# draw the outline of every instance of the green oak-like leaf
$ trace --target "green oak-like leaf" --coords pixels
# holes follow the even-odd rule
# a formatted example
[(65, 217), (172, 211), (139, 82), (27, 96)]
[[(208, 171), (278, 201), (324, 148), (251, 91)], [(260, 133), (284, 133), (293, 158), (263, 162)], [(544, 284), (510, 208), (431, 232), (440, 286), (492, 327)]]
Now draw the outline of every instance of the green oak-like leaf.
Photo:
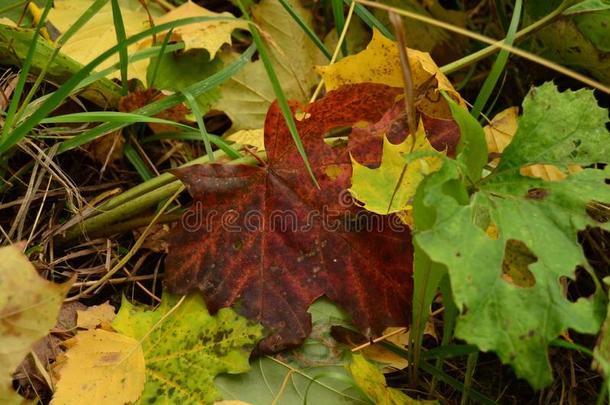
[(592, 91), (584, 90), (559, 92), (553, 82), (548, 82), (530, 91), (523, 104), (523, 115), (519, 118), (518, 129), (511, 142), (504, 151), (497, 171), (518, 170), (521, 166), (531, 164), (552, 164), (564, 169), (569, 164), (586, 165), (608, 161), (610, 154), (610, 134), (604, 126), (608, 121), (608, 111), (598, 106)]
[[(455, 184), (462, 182), (465, 170), (461, 162), (446, 160), (440, 171), (429, 176), (418, 191), (416, 210), (424, 208), (433, 225), (416, 230), (415, 241), (433, 261), (447, 266), (455, 301), (460, 311), (455, 335), (484, 350), (496, 352), (503, 362), (511, 364), (519, 376), (527, 379), (534, 388), (540, 388), (553, 381), (547, 351), (548, 343), (568, 328), (584, 333), (596, 333), (604, 316), (605, 298), (600, 287), (593, 296), (572, 302), (567, 299), (560, 279), (575, 279), (575, 267), (589, 268), (578, 241), (578, 232), (588, 227), (610, 228), (609, 224), (597, 222), (588, 212), (593, 206), (602, 209), (599, 203), (610, 203), (610, 188), (606, 183), (610, 170), (587, 169), (570, 175), (563, 181), (549, 182), (520, 175), (519, 168), (530, 163), (582, 163), (609, 160), (610, 154), (603, 159), (598, 152), (606, 147), (601, 140), (608, 136), (597, 106), (591, 104), (592, 92), (560, 93), (552, 86), (546, 85), (535, 90), (525, 103), (524, 113), (519, 123), (519, 137), (514, 139), (520, 147), (509, 147), (497, 170), (477, 184), (478, 190), (466, 201), (458, 201), (450, 191)], [(503, 265), (515, 255), (514, 245), (531, 255), (524, 263), (534, 279), (520, 284), (503, 272)], [(568, 127), (561, 114), (570, 114), (570, 106), (588, 117)], [(580, 152), (574, 158), (570, 144), (580, 139)], [(546, 151), (540, 144), (548, 146), (554, 150)], [(535, 117), (539, 120), (538, 126), (533, 124)], [(498, 232), (485, 232), (493, 227)]]
[(124, 299), (121, 308), (112, 325), (118, 332), (141, 341), (146, 365), (146, 383), (139, 403), (148, 404), (191, 404), (212, 403), (222, 398), (214, 383), (214, 377), (220, 373), (241, 373), (249, 370), (248, 358), (253, 347), (262, 334), (262, 329), (259, 325), (253, 324), (230, 309), (222, 308), (214, 317), (209, 314), (201, 297), (196, 294), (188, 296), (183, 300), (176, 296), (165, 294), (159, 307), (153, 311), (144, 306), (135, 306)]

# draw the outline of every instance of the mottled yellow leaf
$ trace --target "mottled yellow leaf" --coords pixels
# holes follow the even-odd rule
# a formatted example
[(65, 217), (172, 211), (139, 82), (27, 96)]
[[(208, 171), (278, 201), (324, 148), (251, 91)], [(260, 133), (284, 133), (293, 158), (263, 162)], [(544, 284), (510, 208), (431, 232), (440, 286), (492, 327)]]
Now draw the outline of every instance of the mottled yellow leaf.
[[(90, 62), (105, 51), (117, 44), (117, 40), (114, 26), (111, 3), (108, 2), (62, 46), (61, 52), (84, 65)], [(48, 19), (62, 33), (69, 29), (72, 24), (93, 4), (94, 0), (55, 0), (54, 5), (49, 14)], [(134, 35), (148, 28), (149, 24), (148, 15), (145, 9), (138, 0), (119, 0), (120, 7), (127, 37)], [(129, 64), (128, 69), (128, 77), (138, 79), (146, 84), (146, 70), (149, 62), (148, 58)], [(102, 70), (119, 62), (119, 53), (115, 54), (99, 65), (97, 71)], [(160, 14), (160, 9), (148, 2), (150, 12), (153, 16)], [(133, 54), (138, 48), (138, 44), (128, 47), (129, 54)], [(116, 71), (107, 77), (111, 78), (120, 78), (120, 72)]]
[[(489, 153), (496, 154), (501, 154), (511, 141), (517, 131), (519, 116), (519, 107), (509, 107), (496, 115), (487, 126), (484, 127), (485, 135)], [(545, 180), (555, 181), (562, 180), (568, 175), (553, 165), (545, 165), (539, 164), (524, 167), (520, 169), (520, 173), (525, 176), (541, 178)], [(579, 165), (569, 165), (570, 172), (576, 172), (582, 170)], [(497, 166), (500, 158), (494, 158), (490, 164), (493, 167)]]
[[(346, 57), (334, 64), (326, 66), (318, 66), (317, 70), (322, 76), (328, 91), (336, 89), (345, 84), (368, 82), (383, 84), (394, 87), (404, 87), (398, 47), (396, 43), (388, 39), (378, 31), (374, 30), (372, 39), (366, 49), (357, 54)], [(445, 75), (441, 73), (438, 67), (428, 53), (412, 49), (408, 49), (409, 62), (418, 99), (417, 104), (420, 110), (430, 116), (451, 119), (451, 113), (447, 104), (443, 97), (439, 94), (439, 90), (447, 91), (456, 101), (463, 105), (465, 105), (459, 94), (453, 87)]]
[(0, 249), (0, 371), (0, 403), (5, 404), (20, 403), (21, 397), (13, 391), (11, 383), (11, 375), (19, 365), (30, 350), (35, 342), (45, 336), (51, 328), (55, 325), (61, 304), (70, 287), (71, 283), (58, 285), (41, 278), (32, 265), (17, 246), (7, 246)]
[(85, 310), (77, 310), (77, 327), (84, 329), (93, 329), (100, 325), (108, 324), (111, 323), (115, 316), (115, 308), (107, 302), (103, 303), (104, 304), (89, 307)]
[(264, 131), (261, 127), (260, 129), (245, 130), (241, 130), (234, 133), (225, 137), (225, 139), (234, 142), (255, 147), (256, 147), (258, 151), (264, 151)]
[(68, 349), (63, 358), (58, 361), (56, 371), (59, 375), (59, 379), (51, 404), (56, 405), (70, 405), (82, 404), (84, 399), (90, 404), (119, 405), (135, 401), (139, 398), (143, 390), (145, 381), (145, 369), (144, 356), (140, 343), (133, 338), (113, 332), (98, 329), (79, 332), (74, 338), (64, 342)]
[[(171, 36), (171, 41), (183, 41), (185, 45), (185, 50), (194, 49), (204, 49), (208, 51), (210, 55), (210, 60), (214, 58), (217, 52), (224, 43), (231, 43), (231, 33), (236, 29), (248, 29), (247, 21), (234, 19), (235, 20), (226, 19), (228, 20), (214, 20), (201, 22), (178, 27), (173, 30)], [(164, 15), (154, 19), (156, 25), (169, 22), (192, 17), (220, 17), (235, 18), (230, 12), (217, 13), (210, 11), (190, 1), (190, 0)], [(158, 35), (162, 39), (164, 34)]]
[(413, 157), (412, 161), (408, 160), (410, 153), (427, 152), (432, 154), (436, 152), (427, 139), (423, 126), (420, 124), (415, 137), (409, 136), (401, 143), (396, 145), (391, 143), (388, 139), (384, 137), (381, 163), (378, 168), (370, 168), (357, 162), (352, 157), (352, 185), (349, 190), (354, 198), (367, 210), (380, 214), (389, 214), (407, 210), (420, 183), (426, 175), (438, 170), (442, 164), (439, 156), (429, 156)]
[[(279, 81), (287, 98), (305, 103), (309, 101), (313, 89), (318, 79), (313, 67), (323, 61), (321, 52), (277, 0), (263, 0), (251, 8), (252, 18), (261, 32)], [(259, 59), (247, 65), (219, 87), (222, 95), (213, 108), (222, 111), (229, 116), (233, 124), (230, 130), (254, 129), (263, 127), (268, 108), (276, 97), (262, 61)], [(298, 0), (288, 0), (294, 10), (309, 26), (313, 21), (311, 12), (302, 6)], [(235, 53), (224, 57), (225, 64), (236, 58)]]
[(356, 383), (376, 405), (381, 405), (432, 404), (436, 404), (436, 401), (429, 401), (413, 399), (397, 389), (388, 387), (383, 375), (374, 365), (369, 362), (360, 354), (354, 354), (349, 369)]

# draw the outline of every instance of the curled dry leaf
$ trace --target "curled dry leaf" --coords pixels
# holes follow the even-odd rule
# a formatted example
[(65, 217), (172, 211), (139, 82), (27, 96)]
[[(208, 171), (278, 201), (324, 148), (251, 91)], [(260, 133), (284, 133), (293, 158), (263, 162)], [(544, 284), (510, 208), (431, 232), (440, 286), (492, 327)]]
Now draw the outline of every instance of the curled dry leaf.
[(99, 326), (109, 325), (115, 317), (115, 308), (106, 301), (105, 303), (89, 307), (85, 310), (77, 310), (77, 327), (83, 329), (94, 329)]

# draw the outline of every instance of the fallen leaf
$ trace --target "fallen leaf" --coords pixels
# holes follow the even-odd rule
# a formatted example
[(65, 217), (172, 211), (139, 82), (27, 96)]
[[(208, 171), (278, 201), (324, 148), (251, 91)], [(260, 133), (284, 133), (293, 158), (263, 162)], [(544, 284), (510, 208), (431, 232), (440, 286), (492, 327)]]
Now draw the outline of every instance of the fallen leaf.
[[(210, 60), (214, 58), (216, 54), (223, 44), (227, 43), (231, 43), (231, 33), (236, 29), (248, 29), (247, 21), (236, 19), (230, 12), (216, 13), (208, 10), (188, 0), (188, 1), (175, 8), (168, 13), (154, 19), (156, 25), (193, 17), (216, 17), (220, 18), (224, 17), (228, 20), (217, 20), (205, 21), (177, 27), (173, 29), (169, 40), (173, 42), (183, 41), (185, 45), (184, 51), (192, 49), (204, 49), (208, 51)], [(167, 32), (157, 34), (157, 41), (162, 42), (167, 34)], [(147, 40), (140, 44), (140, 47), (151, 45), (152, 40)]]
[(0, 403), (19, 403), (21, 397), (11, 388), (12, 374), (32, 348), (35, 342), (44, 337), (55, 324), (61, 304), (71, 286), (71, 282), (58, 285), (41, 278), (18, 246), (13, 245), (0, 248), (0, 370), (4, 370), (0, 376)]
[(220, 399), (220, 395), (212, 380), (220, 373), (243, 373), (249, 370), (248, 358), (253, 347), (261, 335), (261, 327), (249, 322), (228, 308), (220, 310), (214, 317), (209, 314), (200, 296), (194, 295), (185, 298), (164, 294), (161, 303), (157, 309), (153, 311), (144, 306), (135, 306), (125, 299), (112, 325), (119, 332), (140, 342), (146, 364), (146, 380), (140, 401), (144, 403), (201, 403), (208, 404)]
[(241, 130), (234, 133), (225, 137), (226, 140), (239, 143), (241, 144), (255, 147), (259, 151), (265, 151), (264, 140), (264, 132), (263, 127), (259, 129), (245, 130)]
[(77, 310), (77, 327), (83, 329), (94, 329), (99, 326), (111, 323), (115, 316), (115, 308), (107, 302), (100, 305), (91, 306), (84, 310)]
[[(372, 39), (366, 49), (358, 54), (345, 57), (335, 64), (316, 67), (324, 80), (327, 91), (336, 89), (343, 85), (367, 82), (383, 84), (393, 87), (404, 87), (398, 47), (396, 43), (388, 39), (378, 31), (374, 30)], [(428, 53), (408, 48), (409, 61), (417, 99), (416, 103), (418, 110), (427, 115), (435, 118), (452, 119), (449, 107), (438, 91), (445, 91), (461, 105), (465, 105), (461, 97), (437, 66)]]
[[(370, 168), (359, 163), (356, 159), (352, 159), (353, 172), (352, 177), (352, 185), (349, 189), (352, 195), (365, 209), (383, 215), (407, 210), (420, 183), (425, 176), (439, 169), (442, 163), (441, 158), (429, 155), (436, 150), (428, 142), (422, 123), (414, 136), (409, 136), (400, 144), (392, 144), (388, 139), (384, 137), (381, 164), (375, 168)], [(421, 157), (409, 160), (411, 156), (416, 156), (419, 152)], [(421, 155), (422, 152), (428, 152), (427, 156)]]
[(97, 138), (83, 146), (83, 150), (87, 152), (88, 156), (95, 161), (105, 166), (108, 165), (112, 166), (114, 165), (123, 158), (124, 146), (126, 142), (121, 130), (118, 130)]
[[(62, 46), (61, 52), (82, 64), (86, 65), (107, 50), (117, 44), (111, 3), (109, 1)], [(54, 0), (54, 6), (49, 13), (48, 20), (63, 33), (67, 31), (78, 18), (93, 4), (94, 0)], [(147, 11), (138, 0), (119, 0), (120, 7), (126, 36), (130, 37), (148, 28), (149, 21)], [(128, 64), (128, 77), (138, 79), (146, 84), (146, 75), (149, 59), (145, 59)], [(96, 69), (100, 71), (117, 64), (120, 58), (119, 53), (115, 54), (100, 64)], [(161, 14), (161, 8), (151, 3), (147, 3), (148, 11), (154, 16)], [(134, 44), (128, 47), (128, 52), (133, 55), (138, 49), (138, 45)], [(116, 71), (107, 77), (120, 79), (120, 71)]]
[[(268, 156), (268, 167), (213, 164), (193, 166), (175, 171), (197, 202), (185, 215), (181, 224), (174, 229), (166, 265), (165, 281), (170, 290), (180, 293), (197, 290), (201, 291), (211, 312), (237, 304), (237, 312), (259, 322), (273, 332), (258, 345), (263, 352), (274, 352), (300, 344), (312, 330), (307, 308), (315, 299), (325, 295), (349, 312), (359, 328), (369, 336), (377, 335), (389, 326), (407, 325), (411, 290), (410, 269), (412, 257), (409, 229), (393, 216), (379, 216), (357, 208), (346, 192), (351, 176), (350, 149), (344, 145), (326, 145), (324, 135), (334, 128), (349, 126), (359, 122), (375, 122), (392, 106), (400, 90), (381, 85), (368, 83), (344, 87), (305, 107), (293, 103), (292, 107), (302, 118), (295, 123), (321, 189), (315, 187), (295, 146), (278, 104), (271, 105), (265, 124), (265, 145)], [(355, 154), (363, 162), (367, 156)]]
[(369, 362), (360, 354), (354, 354), (349, 369), (356, 383), (367, 395), (375, 404), (384, 405), (406, 405), (411, 404), (415, 405), (422, 404), (438, 404), (438, 401), (416, 400), (411, 398), (399, 390), (394, 388), (388, 387), (384, 376), (374, 365)]
[[(322, 62), (321, 52), (277, 0), (264, 0), (251, 8), (252, 18), (261, 31), (278, 79), (287, 98), (303, 102), (307, 102), (318, 79), (313, 66)], [(232, 122), (231, 130), (236, 131), (242, 129), (257, 129), (263, 126), (267, 110), (276, 97), (261, 59), (251, 63), (220, 86), (221, 96), (220, 100), (214, 104), (213, 108), (225, 112)], [(311, 12), (293, 0), (287, 1), (306, 24), (311, 25), (312, 19)], [(237, 58), (236, 53), (224, 57), (225, 63)]]
[[(484, 129), (489, 153), (494, 154), (501, 154), (510, 143), (518, 128), (518, 115), (519, 111), (518, 107), (510, 107), (505, 110), (497, 114)], [(541, 178), (541, 179), (554, 181), (563, 180), (567, 175), (555, 166), (551, 165), (529, 165), (521, 168), (520, 173), (525, 176)], [(569, 165), (569, 172), (575, 172), (581, 170), (581, 167), (577, 165)], [(500, 159), (499, 157), (494, 159), (489, 163), (493, 167), (497, 166)]]
[(145, 381), (145, 368), (144, 357), (140, 342), (130, 337), (100, 329), (80, 331), (76, 336), (64, 342), (68, 350), (56, 363), (54, 372), (59, 376), (51, 405), (64, 405), (82, 403), (83, 397), (94, 404), (122, 405), (136, 400), (141, 396)]

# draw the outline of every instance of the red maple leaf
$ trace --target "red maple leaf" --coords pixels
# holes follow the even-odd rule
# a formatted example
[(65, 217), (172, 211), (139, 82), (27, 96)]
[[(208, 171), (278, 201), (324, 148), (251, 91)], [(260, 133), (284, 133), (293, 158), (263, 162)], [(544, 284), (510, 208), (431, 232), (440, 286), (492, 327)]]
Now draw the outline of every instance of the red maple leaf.
[[(184, 294), (196, 289), (202, 292), (209, 310), (213, 313), (223, 307), (233, 306), (242, 315), (262, 323), (270, 332), (258, 347), (261, 352), (274, 352), (300, 344), (311, 332), (311, 320), (307, 310), (313, 301), (323, 295), (338, 303), (352, 316), (354, 324), (368, 336), (379, 335), (386, 327), (407, 325), (412, 287), (412, 248), (410, 231), (394, 216), (382, 216), (364, 211), (355, 206), (346, 191), (350, 185), (351, 165), (349, 158), (350, 144), (330, 145), (323, 140), (330, 130), (364, 122), (375, 123), (393, 106), (401, 90), (377, 84), (361, 84), (344, 87), (305, 107), (291, 103), (301, 139), (320, 187), (315, 187), (294, 144), (279, 108), (275, 102), (270, 108), (265, 123), (265, 142), (269, 163), (263, 167), (221, 164), (191, 166), (174, 172), (184, 182), (196, 202), (173, 232), (166, 267), (165, 281), (170, 291)], [(359, 151), (360, 157), (377, 153), (371, 148)], [(372, 144), (380, 143), (382, 138), (370, 137)]]

